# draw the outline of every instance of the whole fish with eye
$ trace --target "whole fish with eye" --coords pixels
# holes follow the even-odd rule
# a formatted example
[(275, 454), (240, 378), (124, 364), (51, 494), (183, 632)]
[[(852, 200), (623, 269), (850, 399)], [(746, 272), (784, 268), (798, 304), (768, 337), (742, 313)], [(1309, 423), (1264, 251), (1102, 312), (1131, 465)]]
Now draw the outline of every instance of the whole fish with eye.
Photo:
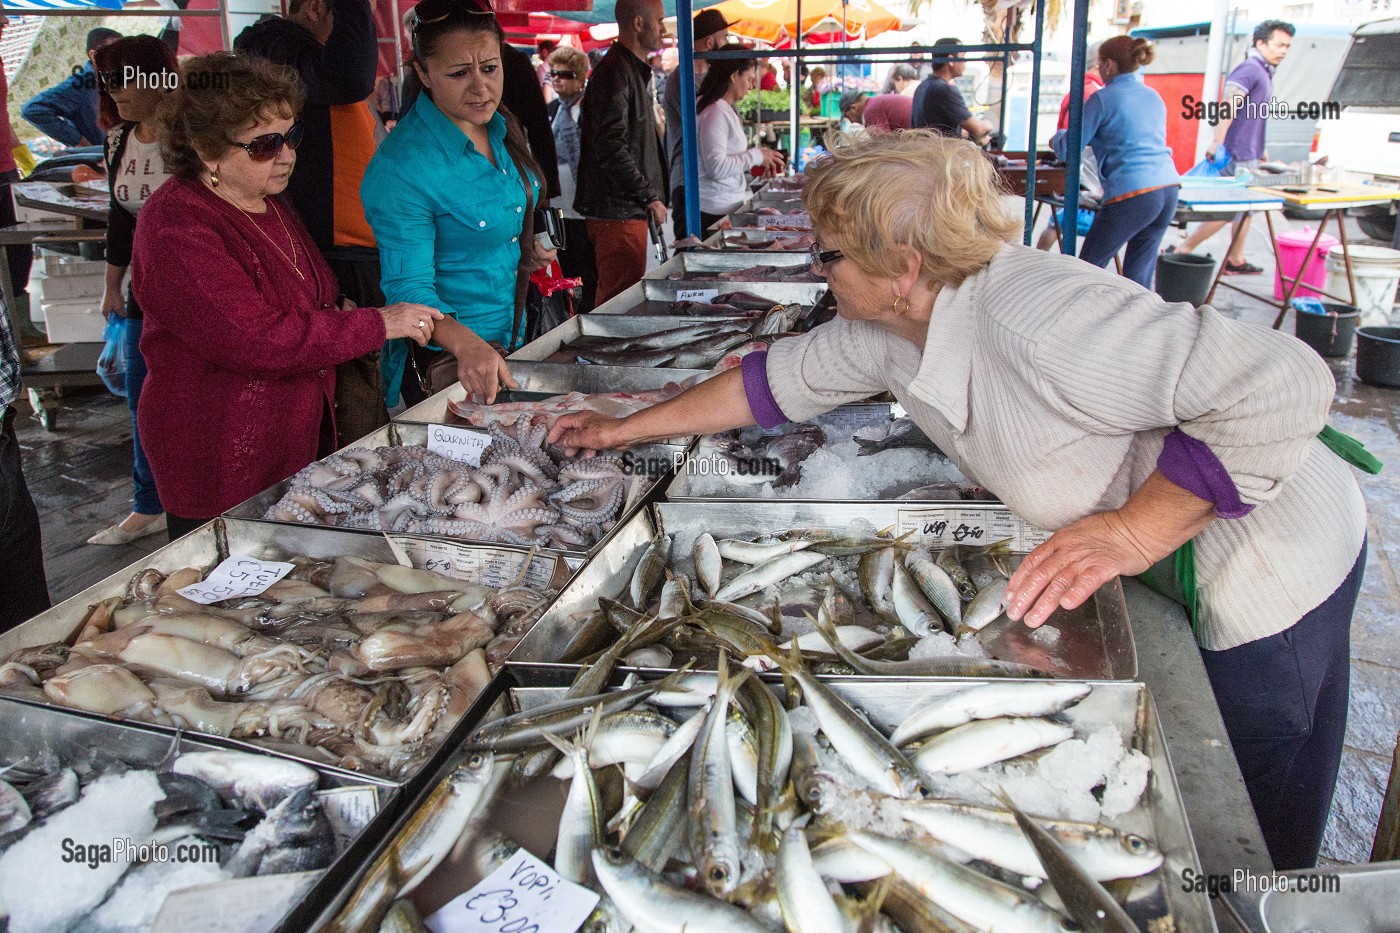
[(760, 436), (756, 441), (745, 444), (732, 434), (703, 437), (696, 451), (697, 458), (716, 457), (726, 459), (730, 465), (726, 475), (729, 481), (736, 484), (759, 485), (771, 482), (775, 489), (795, 484), (800, 479), (802, 462), (826, 442), (825, 433), (816, 425), (807, 425), (781, 434)]
[(904, 448), (922, 448), (943, 455), (941, 450), (912, 419), (905, 417), (891, 421), (884, 433), (873, 436), (879, 429), (865, 429), (864, 433), (853, 435), (852, 440), (859, 446), (858, 456), (869, 456), (888, 450)]

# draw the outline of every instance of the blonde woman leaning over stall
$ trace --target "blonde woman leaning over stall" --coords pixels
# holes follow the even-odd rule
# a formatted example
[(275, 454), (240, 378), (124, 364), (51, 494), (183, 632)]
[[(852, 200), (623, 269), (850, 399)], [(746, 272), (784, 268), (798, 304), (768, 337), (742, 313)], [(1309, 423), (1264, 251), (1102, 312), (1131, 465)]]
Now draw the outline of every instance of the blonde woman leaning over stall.
[(670, 436), (808, 419), (839, 405), (889, 390), (952, 461), (1026, 520), (1056, 533), (1021, 564), (1008, 587), (1010, 617), (1038, 627), (1058, 607), (1077, 607), (1114, 576), (1141, 574), (1192, 541), (1198, 601), (1193, 621), (1201, 652), (1276, 867), (1297, 868), (1314, 864), (1336, 779), (1347, 712), (1349, 624), (1365, 559), (1365, 508), (1349, 468), (1320, 438), (1335, 389), (1330, 372), (1313, 351), (1292, 337), (1184, 304), (1168, 304), (1137, 284), (1067, 256), (1047, 254), (1010, 242), (1019, 230), (999, 205), (996, 173), (971, 143), (916, 131), (855, 141), (809, 168), (803, 196), (816, 228), (811, 262), (834, 292), (841, 316), (805, 335), (777, 341), (769, 350), (671, 400), (618, 421), (596, 414), (565, 415), (549, 438), (570, 447), (612, 448)]

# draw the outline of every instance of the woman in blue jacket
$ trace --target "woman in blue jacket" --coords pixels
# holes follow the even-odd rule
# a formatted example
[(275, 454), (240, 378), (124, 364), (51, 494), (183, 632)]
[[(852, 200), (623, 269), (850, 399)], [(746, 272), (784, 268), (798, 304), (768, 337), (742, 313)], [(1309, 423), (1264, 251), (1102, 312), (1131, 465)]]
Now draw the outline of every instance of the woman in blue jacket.
[[(1155, 53), (1148, 40), (1118, 35), (1100, 44), (1098, 68), (1105, 85), (1084, 103), (1082, 142), (1094, 150), (1104, 190), (1103, 204), (1081, 247), (1080, 258), (1103, 268), (1126, 243), (1123, 275), (1151, 289), (1159, 244), (1174, 215), (1181, 180), (1166, 143), (1166, 107), (1159, 93), (1145, 85), (1137, 68), (1152, 61)], [(1063, 130), (1050, 141), (1059, 159), (1065, 158), (1066, 140)]]
[[(433, 342), (456, 358), (456, 375), (468, 392), (493, 402), (499, 386), (516, 387), (501, 355), (491, 344), (509, 345), (516, 320), (520, 276), (550, 263), (555, 255), (524, 234), (526, 214), (540, 204), (540, 172), (517, 121), (500, 106), (503, 84), (501, 49), (504, 38), (495, 16), (451, 0), (424, 0), (414, 9), (412, 78), (421, 83), (421, 94), (373, 156), (360, 189), (365, 212), (379, 246), (382, 288), (388, 302), (415, 302), (435, 307), (446, 316), (434, 325)], [(418, 376), (426, 377), (433, 358), (414, 351), (403, 341), (391, 341), (382, 355), (387, 401), (392, 408), (402, 391), (407, 403), (422, 398)], [(417, 89), (405, 86), (405, 100)]]

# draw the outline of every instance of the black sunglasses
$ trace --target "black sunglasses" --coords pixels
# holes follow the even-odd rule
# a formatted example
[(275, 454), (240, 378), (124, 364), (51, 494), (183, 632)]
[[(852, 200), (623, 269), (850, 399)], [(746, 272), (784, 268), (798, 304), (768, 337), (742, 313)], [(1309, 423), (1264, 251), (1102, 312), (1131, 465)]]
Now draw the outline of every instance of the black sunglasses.
[(469, 0), (422, 0), (413, 10), (414, 18), (412, 29), (415, 33), (419, 27), (443, 21), (455, 13), (462, 13), (489, 16), (495, 16), (491, 9), (482, 10)]
[(814, 241), (809, 250), (811, 266), (815, 273), (820, 274), (824, 272), (826, 266), (844, 257), (844, 253), (840, 250), (831, 250), (825, 251), (821, 249), (819, 244)]
[(559, 79), (572, 80), (577, 77), (577, 72), (570, 70), (551, 70), (548, 74), (551, 79)]
[(251, 160), (258, 162), (266, 162), (275, 158), (285, 144), (294, 151), (300, 146), (304, 133), (303, 124), (298, 120), (285, 134), (275, 133), (261, 135), (245, 144), (229, 138), (229, 144), (246, 150)]

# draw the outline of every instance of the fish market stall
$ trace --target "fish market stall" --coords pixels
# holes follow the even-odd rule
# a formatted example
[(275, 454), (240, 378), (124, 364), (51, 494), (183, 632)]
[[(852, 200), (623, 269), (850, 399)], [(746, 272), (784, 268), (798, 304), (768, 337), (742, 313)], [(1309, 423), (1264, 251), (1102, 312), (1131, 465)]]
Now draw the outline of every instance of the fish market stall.
[(451, 576), (401, 565), (386, 538), (304, 527), (219, 519), (0, 636), (0, 693), (25, 701), (142, 722), (169, 733), (189, 731), (217, 737), (216, 743), (251, 751), (271, 750), (308, 763), (348, 768), (404, 782), (430, 766), (459, 730), (476, 718), (467, 715), (498, 665), (548, 602), (555, 573), (567, 575), (552, 557), (494, 548), (456, 548), (444, 559), (428, 551), (428, 559)]
[[(552, 556), (576, 558), (592, 552), (624, 517), (634, 511), (663, 476), (627, 470), (628, 460), (615, 456), (565, 458), (544, 444), (548, 426), (524, 412), (512, 413), (510, 421), (485, 424), (487, 433), (469, 429), (405, 423), (386, 426), (228, 511), (229, 518), (334, 527), (363, 533), (412, 535), (469, 542), (543, 548)], [(675, 461), (679, 451), (667, 445), (642, 445), (627, 454), (642, 461)]]
[(793, 210), (781, 210), (776, 207), (753, 206), (750, 210), (737, 211), (727, 216), (731, 228), (759, 228), (768, 230), (788, 232), (804, 232), (812, 230), (812, 221), (805, 209)]
[[(434, 840), (429, 819), (406, 817), (353, 885), (320, 917), (321, 930), (372, 929), (402, 890), (419, 916), (460, 909), (502, 884), (476, 885), (504, 865), (520, 865), (521, 848), (554, 869), (547, 882), (560, 895), (578, 885), (593, 892), (578, 911), (600, 930), (665, 921), (697, 930), (836, 930), (883, 912), (903, 929), (1070, 929), (1101, 912), (1134, 929), (1212, 930), (1211, 909), (1205, 893), (1185, 890), (1175, 879), (1200, 867), (1151, 696), (1141, 684), (1070, 681), (865, 682), (817, 680), (795, 663), (789, 670), (802, 698), (729, 667), (705, 679), (681, 672), (624, 686), (583, 673), (513, 669), (504, 714), (481, 723), (427, 805), (459, 832)], [(387, 883), (383, 866), (408, 865), (400, 886)]]
[(136, 726), (0, 699), (0, 830), (0, 912), (12, 933), (77, 929), (96, 931), (148, 929), (170, 933), (214, 925), (225, 931), (265, 931), (281, 925), (302, 929), (391, 827), (399, 791), (392, 783), (324, 766), (312, 766), (269, 755), (232, 751), (183, 735), (172, 736)]
[(730, 356), (767, 344), (773, 336), (792, 331), (812, 308), (795, 302), (784, 306), (760, 301), (752, 303), (763, 310), (739, 311), (728, 317), (705, 315), (695, 319), (681, 315), (652, 317), (590, 314), (572, 318), (512, 354), (511, 359), (626, 367), (657, 367), (692, 370), (709, 370)]
[(737, 227), (717, 231), (703, 241), (700, 249), (751, 251), (800, 252), (810, 250), (816, 236), (811, 232), (785, 232), (758, 227)]
[[(713, 275), (699, 283), (683, 278), (671, 278), (671, 271), (661, 276), (661, 267), (598, 308), (591, 314), (624, 314), (653, 317), (677, 314), (690, 318), (731, 317), (743, 312), (763, 311), (775, 304), (799, 304), (811, 306), (828, 291), (824, 280), (811, 274), (805, 261), (800, 265), (783, 268), (775, 265), (745, 264), (726, 274), (729, 278), (716, 282)], [(725, 301), (715, 299), (721, 294), (748, 297), (731, 310), (724, 309)]]
[(665, 492), (671, 502), (764, 499), (791, 499), (811, 502), (902, 499), (909, 500), (995, 501), (995, 497), (966, 478), (895, 403), (864, 403), (845, 405), (800, 424), (788, 424), (769, 430), (753, 427), (699, 438)]
[(1035, 631), (1006, 618), (1002, 596), (1020, 556), (1045, 537), (996, 504), (762, 502), (660, 503), (634, 517), (560, 595), (508, 659), (508, 665), (579, 665), (622, 637), (634, 642), (620, 665), (653, 673), (673, 669), (690, 660), (712, 670), (721, 648), (759, 672), (777, 667), (771, 648), (789, 649), (791, 642), (822, 661), (819, 672), (890, 678), (967, 677), (1050, 677), (1128, 680), (1137, 675), (1133, 638), (1118, 580), (1105, 585), (1082, 608), (1058, 611)]

